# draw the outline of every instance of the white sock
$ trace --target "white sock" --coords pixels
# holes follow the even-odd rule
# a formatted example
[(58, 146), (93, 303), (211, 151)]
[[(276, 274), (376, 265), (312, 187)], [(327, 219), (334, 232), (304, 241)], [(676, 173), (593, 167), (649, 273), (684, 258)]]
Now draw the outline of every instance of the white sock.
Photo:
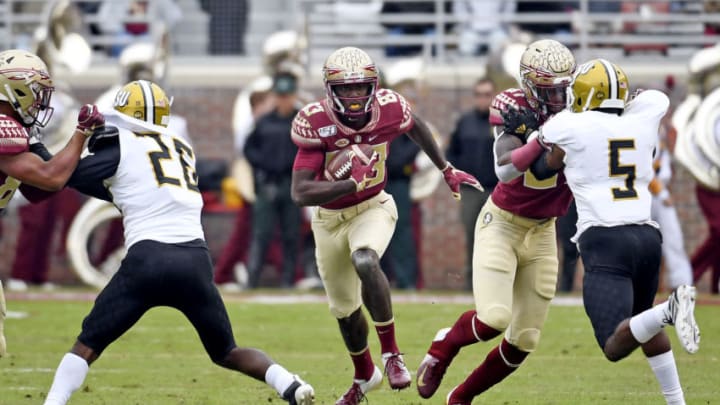
[(659, 383), (664, 396), (668, 405), (685, 405), (684, 397), (674, 357), (672, 350), (656, 356), (646, 358)]
[(629, 324), (631, 332), (637, 341), (641, 343), (645, 343), (651, 339), (662, 330), (666, 323), (664, 322), (668, 304), (666, 300), (664, 303), (659, 304), (632, 317)]
[(275, 388), (278, 393), (282, 395), (288, 387), (292, 384), (294, 380), (294, 376), (288, 371), (283, 367), (277, 364), (272, 364), (267, 370), (265, 376), (265, 380), (267, 384)]
[(56, 371), (52, 385), (43, 405), (65, 405), (74, 391), (81, 387), (88, 372), (89, 366), (87, 362), (82, 358), (72, 353), (67, 353), (61, 361)]

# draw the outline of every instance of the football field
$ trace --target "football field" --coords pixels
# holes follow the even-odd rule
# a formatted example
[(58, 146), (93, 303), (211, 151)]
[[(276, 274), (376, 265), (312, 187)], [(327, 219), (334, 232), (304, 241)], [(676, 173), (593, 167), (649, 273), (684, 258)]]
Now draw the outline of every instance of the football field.
[[(284, 403), (269, 386), (234, 372), (217, 367), (207, 357), (195, 332), (179, 312), (166, 308), (157, 308), (147, 313), (134, 328), (113, 345), (93, 364), (82, 388), (75, 393), (69, 404), (143, 404), (244, 405)], [(557, 300), (571, 305), (553, 305), (539, 348), (516, 373), (475, 400), (474, 404), (664, 404), (658, 385), (645, 359), (639, 351), (615, 365), (605, 360), (595, 342), (589, 322), (581, 306), (571, 304), (573, 300)], [(274, 359), (315, 386), (317, 404), (332, 404), (350, 385), (353, 372), (351, 363), (342, 343), (335, 320), (330, 316), (321, 295), (246, 295), (225, 296), (238, 345), (262, 348)], [(90, 309), (92, 293), (61, 293), (34, 297), (8, 296), (8, 308), (12, 316), (6, 323), (9, 356), (0, 360), (0, 405), (41, 404), (53, 378), (54, 369), (77, 335), (83, 318)], [(437, 329), (451, 325), (460, 313), (472, 307), (467, 297), (395, 294), (395, 312), (400, 348), (413, 375)], [(720, 343), (720, 323), (717, 302), (702, 300), (696, 311), (702, 334), (700, 352), (690, 356), (679, 347), (673, 328), (666, 329), (671, 337), (688, 404), (720, 404)], [(397, 405), (443, 404), (445, 394), (476, 366), (498, 342), (498, 338), (490, 342), (465, 348), (454, 361), (435, 397), (425, 401), (416, 394), (415, 386), (400, 392), (391, 391), (386, 383), (368, 396), (368, 404)], [(370, 345), (376, 364), (380, 364), (377, 338), (371, 325)]]

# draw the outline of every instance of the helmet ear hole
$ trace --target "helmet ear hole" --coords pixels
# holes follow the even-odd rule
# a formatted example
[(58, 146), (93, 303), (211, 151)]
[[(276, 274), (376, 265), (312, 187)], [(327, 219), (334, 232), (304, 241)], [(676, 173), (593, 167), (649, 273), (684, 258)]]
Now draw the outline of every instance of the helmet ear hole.
[(577, 101), (577, 105), (580, 106), (582, 105), (582, 98), (578, 98)]
[(25, 97), (26, 95), (26, 93), (19, 89), (15, 89), (15, 92), (17, 96), (21, 97)]

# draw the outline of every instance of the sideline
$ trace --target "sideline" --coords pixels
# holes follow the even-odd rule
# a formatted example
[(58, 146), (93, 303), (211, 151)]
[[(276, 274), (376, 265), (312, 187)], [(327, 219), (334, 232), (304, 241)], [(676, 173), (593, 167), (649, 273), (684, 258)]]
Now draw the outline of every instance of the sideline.
[[(221, 293), (224, 300), (230, 302), (273, 304), (327, 303), (325, 295), (320, 292), (273, 292), (269, 290), (262, 290), (258, 292)], [(393, 291), (392, 299), (394, 303), (453, 304), (473, 305), (472, 295), (466, 292), (439, 292), (435, 295), (431, 292), (412, 293)], [(45, 291), (5, 292), (7, 301), (94, 301), (97, 295), (96, 291), (69, 291)], [(582, 295), (561, 295), (555, 297), (551, 303), (555, 306), (582, 306)], [(720, 296), (701, 294), (697, 300), (697, 305), (720, 305)], [(663, 299), (665, 295), (659, 294), (657, 299)]]

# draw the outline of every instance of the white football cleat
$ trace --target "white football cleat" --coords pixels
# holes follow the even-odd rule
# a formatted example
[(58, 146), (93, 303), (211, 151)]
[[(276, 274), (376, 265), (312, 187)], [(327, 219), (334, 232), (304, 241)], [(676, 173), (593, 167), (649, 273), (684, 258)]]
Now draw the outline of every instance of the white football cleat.
[(287, 388), (282, 397), (291, 405), (313, 405), (315, 402), (315, 396), (313, 387), (309, 384), (305, 382), (296, 375), (295, 374), (293, 383)]
[(693, 354), (697, 352), (699, 348), (700, 336), (699, 328), (694, 317), (694, 311), (696, 296), (696, 288), (691, 286), (681, 285), (672, 292), (668, 300), (668, 309), (669, 321), (675, 328), (679, 340), (683, 347), (688, 353)]

